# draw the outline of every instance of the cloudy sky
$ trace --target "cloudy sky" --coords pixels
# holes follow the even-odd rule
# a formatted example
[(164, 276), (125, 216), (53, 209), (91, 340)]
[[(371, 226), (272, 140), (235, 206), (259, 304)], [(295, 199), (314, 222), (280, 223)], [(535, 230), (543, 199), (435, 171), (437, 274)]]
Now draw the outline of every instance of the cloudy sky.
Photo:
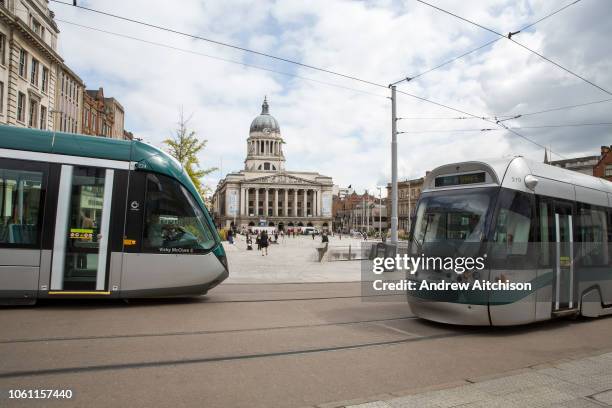
[[(190, 125), (209, 144), (200, 157), (202, 167), (221, 167), (205, 181), (213, 189), (226, 172), (242, 169), (250, 121), (260, 113), (263, 96), (268, 95), (271, 113), (280, 123), (288, 169), (317, 171), (333, 177), (336, 184), (372, 190), (390, 180), (390, 105), (389, 90), (123, 21), (51, 2), (60, 28), (60, 51), (69, 66), (81, 76), (88, 88), (104, 87), (105, 95), (116, 97), (126, 109), (126, 129), (156, 146), (173, 132), (181, 105), (193, 118)], [(287, 0), (266, 2), (261, 0), (153, 2), (145, 0), (79, 0), (82, 5), (290, 59), (383, 84), (417, 74), (497, 38), (494, 34), (454, 18), (412, 0), (392, 1)], [(512, 115), (607, 99), (612, 96), (572, 76), (504, 38), (445, 67), (398, 86), (399, 90), (417, 95), (481, 116)], [(463, 115), (399, 94), (398, 109), (398, 131), (410, 132), (398, 135), (399, 175), (401, 179), (419, 177), (436, 165), (475, 158), (521, 154), (541, 161), (545, 150), (506, 131), (474, 132), (469, 130), (496, 127), (480, 120), (448, 119)], [(610, 91), (612, 87), (612, 0), (583, 0), (513, 38)], [(472, 0), (468, 1), (430, 0), (434, 4), (502, 33), (518, 30), (574, 0)], [(601, 145), (612, 144), (612, 126), (583, 126), (515, 130), (565, 157), (597, 154)], [(515, 127), (612, 122), (612, 101), (578, 108), (528, 116), (504, 123)]]

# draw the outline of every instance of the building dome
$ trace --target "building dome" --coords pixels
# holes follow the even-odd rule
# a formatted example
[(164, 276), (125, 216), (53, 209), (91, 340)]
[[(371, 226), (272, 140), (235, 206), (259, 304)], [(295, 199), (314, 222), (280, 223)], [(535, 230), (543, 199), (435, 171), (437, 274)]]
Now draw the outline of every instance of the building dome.
[(279, 125), (277, 121), (274, 117), (269, 114), (269, 106), (267, 102), (267, 98), (264, 99), (262, 106), (262, 111), (260, 115), (255, 118), (252, 122), (250, 126), (250, 133), (256, 132), (280, 134), (280, 129)]

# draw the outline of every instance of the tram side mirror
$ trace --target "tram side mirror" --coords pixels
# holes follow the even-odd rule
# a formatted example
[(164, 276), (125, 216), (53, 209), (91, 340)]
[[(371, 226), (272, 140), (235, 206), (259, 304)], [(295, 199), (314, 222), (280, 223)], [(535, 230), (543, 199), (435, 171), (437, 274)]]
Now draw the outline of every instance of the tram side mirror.
[(532, 175), (528, 175), (524, 177), (524, 182), (527, 188), (533, 191), (537, 185), (539, 180), (534, 176)]

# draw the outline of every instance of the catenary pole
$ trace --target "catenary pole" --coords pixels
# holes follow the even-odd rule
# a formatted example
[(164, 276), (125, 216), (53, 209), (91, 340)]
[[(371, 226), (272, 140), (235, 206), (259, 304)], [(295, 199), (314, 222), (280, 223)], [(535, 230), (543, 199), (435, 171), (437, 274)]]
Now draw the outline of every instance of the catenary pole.
[(396, 86), (391, 84), (392, 118), (391, 167), (392, 165), (391, 174), (392, 178), (391, 183), (391, 235), (390, 239), (392, 244), (396, 245), (398, 241), (398, 191), (397, 178), (398, 174), (397, 169), (398, 169), (397, 156), (397, 124), (396, 101)]

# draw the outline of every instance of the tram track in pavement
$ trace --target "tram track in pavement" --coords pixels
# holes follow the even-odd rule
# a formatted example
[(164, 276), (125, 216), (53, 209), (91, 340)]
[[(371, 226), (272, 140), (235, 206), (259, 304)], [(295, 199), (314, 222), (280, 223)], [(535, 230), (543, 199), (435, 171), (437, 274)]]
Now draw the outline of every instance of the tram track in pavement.
[(264, 331), (299, 329), (321, 327), (346, 326), (353, 325), (390, 322), (395, 321), (419, 319), (414, 315), (391, 318), (362, 320), (349, 321), (329, 323), (319, 323), (303, 325), (290, 325), (274, 326), (239, 329), (211, 330), (187, 331), (183, 331), (156, 333), (124, 334), (99, 336), (51, 337), (27, 339), (28, 338), (16, 339), (10, 339), (0, 340), (0, 344), (13, 344), (64, 341), (102, 340), (113, 339), (123, 339), (136, 338), (159, 337), (184, 336), (218, 334), (241, 333)]
[(250, 360), (314, 354), (330, 352), (354, 350), (376, 347), (381, 347), (458, 337), (462, 337), (485, 332), (484, 328), (475, 330), (454, 332), (424, 336), (411, 336), (400, 339), (325, 347), (311, 348), (274, 352), (265, 352), (250, 354), (240, 354), (210, 357), (205, 357), (138, 362), (118, 364), (103, 364), (84, 366), (61, 367), (55, 368), (32, 370), (22, 370), (0, 373), (0, 379), (48, 376), (119, 370), (154, 368), (188, 365), (204, 364)]

